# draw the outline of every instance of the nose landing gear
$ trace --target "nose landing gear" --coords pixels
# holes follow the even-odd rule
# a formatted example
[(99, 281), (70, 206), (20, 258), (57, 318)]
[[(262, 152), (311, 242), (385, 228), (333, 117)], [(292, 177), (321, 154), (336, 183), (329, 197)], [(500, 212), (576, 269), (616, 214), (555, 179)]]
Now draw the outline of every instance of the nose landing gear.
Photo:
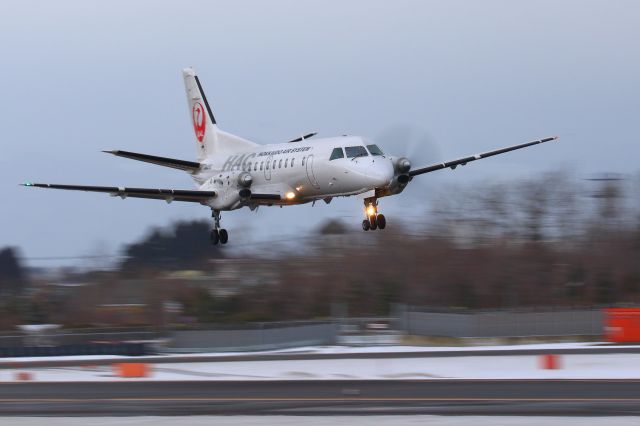
[(228, 242), (228, 233), (226, 229), (220, 229), (220, 218), (221, 216), (219, 211), (212, 210), (212, 216), (214, 219), (214, 229), (211, 231), (210, 236), (211, 243), (216, 246), (218, 243), (225, 244)]
[(378, 213), (377, 208), (377, 200), (374, 198), (369, 198), (364, 200), (365, 206), (365, 214), (366, 218), (362, 221), (362, 227), (364, 231), (380, 229), (384, 229), (386, 226), (386, 219), (384, 215)]

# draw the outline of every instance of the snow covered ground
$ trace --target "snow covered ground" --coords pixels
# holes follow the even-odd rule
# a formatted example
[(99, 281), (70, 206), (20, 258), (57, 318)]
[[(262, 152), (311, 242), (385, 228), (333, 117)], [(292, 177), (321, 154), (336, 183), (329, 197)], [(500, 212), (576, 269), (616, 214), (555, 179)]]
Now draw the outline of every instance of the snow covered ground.
[[(372, 346), (364, 347), (342, 346), (319, 346), (294, 348), (270, 351), (248, 352), (225, 352), (178, 354), (168, 354), (149, 356), (145, 356), (144, 359), (154, 359), (161, 360), (166, 358), (190, 360), (188, 358), (243, 356), (292, 354), (362, 354), (387, 353), (436, 352), (451, 352), (494, 351), (505, 351), (505, 353), (516, 350), (539, 350), (588, 349), (605, 350), (611, 348), (610, 344), (603, 342), (573, 342), (571, 343), (547, 343), (483, 346)], [(56, 360), (102, 361), (111, 360), (118, 362), (125, 360), (137, 360), (134, 358), (125, 356), (105, 355), (91, 355), (85, 356), (28, 357), (8, 358), (0, 358), (0, 364), (5, 366), (15, 363), (22, 365), (35, 361)], [(638, 345), (616, 345), (615, 348), (638, 348)]]
[(441, 379), (640, 379), (640, 354), (592, 354), (559, 356), (561, 369), (551, 370), (540, 369), (540, 356), (506, 354), (498, 356), (482, 356), (340, 359), (284, 360), (254, 361), (188, 362), (152, 365), (150, 377), (142, 379), (120, 379), (110, 366), (65, 367), (47, 368), (30, 368), (24, 365), (20, 368), (6, 368), (0, 371), (0, 382), (15, 381), (19, 372), (29, 372), (33, 381), (76, 381), (153, 380), (159, 381), (182, 380), (297, 380), (418, 379), (436, 380)]

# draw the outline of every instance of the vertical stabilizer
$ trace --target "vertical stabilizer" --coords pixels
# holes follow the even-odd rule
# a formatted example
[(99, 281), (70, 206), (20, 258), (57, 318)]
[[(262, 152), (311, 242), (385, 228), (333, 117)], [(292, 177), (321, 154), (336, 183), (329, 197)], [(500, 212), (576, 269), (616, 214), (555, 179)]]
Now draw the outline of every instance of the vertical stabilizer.
[(257, 144), (226, 132), (221, 131), (218, 127), (210, 105), (205, 95), (198, 77), (192, 68), (184, 68), (183, 74), (189, 109), (196, 139), (197, 159), (200, 162), (209, 157), (219, 154), (234, 152), (239, 152), (249, 150), (257, 145)]

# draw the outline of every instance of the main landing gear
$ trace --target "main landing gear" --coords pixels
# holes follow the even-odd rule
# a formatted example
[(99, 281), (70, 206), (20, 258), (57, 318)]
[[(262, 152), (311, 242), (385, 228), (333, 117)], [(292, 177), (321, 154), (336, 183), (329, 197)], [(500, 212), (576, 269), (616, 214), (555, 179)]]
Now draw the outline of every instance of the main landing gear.
[(226, 244), (228, 241), (228, 233), (226, 229), (220, 229), (220, 216), (221, 218), (220, 211), (212, 210), (212, 216), (214, 219), (214, 228), (210, 234), (211, 243), (214, 245), (221, 244)]
[(362, 227), (364, 231), (380, 229), (384, 229), (386, 226), (386, 217), (382, 214), (378, 214), (377, 209), (377, 200), (374, 198), (365, 199), (365, 213), (366, 219), (364, 219), (362, 223)]

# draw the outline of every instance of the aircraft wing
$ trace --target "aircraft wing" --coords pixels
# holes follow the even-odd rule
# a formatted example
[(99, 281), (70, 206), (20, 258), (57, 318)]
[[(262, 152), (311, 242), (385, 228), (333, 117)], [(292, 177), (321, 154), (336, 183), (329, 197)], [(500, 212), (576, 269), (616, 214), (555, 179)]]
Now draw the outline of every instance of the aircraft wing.
[(272, 201), (279, 201), (283, 198), (278, 194), (261, 193), (252, 193), (250, 197), (251, 201), (263, 201), (267, 202)]
[(73, 185), (46, 184), (36, 183), (24, 183), (23, 186), (56, 189), (107, 193), (113, 196), (118, 196), (124, 199), (128, 197), (154, 199), (164, 200), (168, 202), (177, 201), (205, 203), (208, 200), (216, 196), (216, 192), (212, 191), (186, 190), (161, 189), (149, 188), (136, 188), (114, 187), (95, 186)]
[(447, 168), (455, 169), (459, 165), (463, 166), (470, 162), (520, 149), (558, 139), (558, 137), (550, 137), (522, 144), (521, 144), (483, 153), (470, 156), (446, 162), (415, 169), (409, 171), (408, 175), (412, 177), (418, 175), (435, 171)]

